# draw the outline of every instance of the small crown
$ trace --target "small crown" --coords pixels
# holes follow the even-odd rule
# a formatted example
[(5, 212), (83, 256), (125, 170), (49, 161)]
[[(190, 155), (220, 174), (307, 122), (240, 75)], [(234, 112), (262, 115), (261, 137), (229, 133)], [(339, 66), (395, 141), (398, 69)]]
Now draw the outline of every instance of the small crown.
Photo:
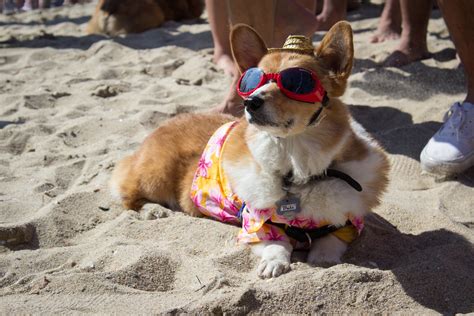
[(314, 53), (314, 48), (310, 39), (305, 36), (301, 35), (289, 35), (286, 40), (282, 48), (269, 48), (268, 51), (271, 52), (277, 52), (286, 51), (298, 53), (302, 54), (306, 54), (313, 55)]

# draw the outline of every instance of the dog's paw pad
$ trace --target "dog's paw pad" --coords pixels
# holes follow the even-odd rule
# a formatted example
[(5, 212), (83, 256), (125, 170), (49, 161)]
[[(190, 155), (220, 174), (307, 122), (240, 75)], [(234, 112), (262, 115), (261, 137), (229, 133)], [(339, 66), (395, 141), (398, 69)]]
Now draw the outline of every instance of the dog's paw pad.
[(262, 260), (259, 265), (257, 269), (257, 273), (260, 278), (268, 278), (277, 277), (284, 273), (285, 273), (290, 269), (290, 265), (289, 262), (284, 261), (280, 260)]

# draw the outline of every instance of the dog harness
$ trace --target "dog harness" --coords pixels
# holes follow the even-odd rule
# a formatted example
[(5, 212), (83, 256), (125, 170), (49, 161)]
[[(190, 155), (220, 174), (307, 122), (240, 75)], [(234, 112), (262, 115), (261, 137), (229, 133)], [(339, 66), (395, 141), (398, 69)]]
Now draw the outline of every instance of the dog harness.
[(352, 242), (361, 232), (364, 226), (362, 217), (355, 217), (348, 213), (346, 225), (336, 226), (324, 220), (319, 221), (299, 215), (291, 219), (277, 214), (276, 208), (256, 209), (247, 203), (243, 203), (236, 194), (234, 194), (223, 170), (221, 157), (229, 135), (238, 122), (234, 121), (224, 124), (211, 137), (199, 161), (198, 167), (194, 177), (191, 189), (191, 198), (202, 214), (228, 224), (243, 225), (238, 236), (238, 242), (245, 243), (252, 243), (271, 240), (290, 241), (292, 239), (302, 242), (313, 240), (331, 233), (345, 242)]

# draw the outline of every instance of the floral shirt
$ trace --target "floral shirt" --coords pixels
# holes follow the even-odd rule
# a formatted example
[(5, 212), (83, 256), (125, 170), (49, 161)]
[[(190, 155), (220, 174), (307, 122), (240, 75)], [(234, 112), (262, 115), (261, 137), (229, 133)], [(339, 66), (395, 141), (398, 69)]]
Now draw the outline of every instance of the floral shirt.
[[(221, 158), (228, 136), (238, 122), (234, 121), (225, 124), (218, 129), (210, 139), (199, 161), (198, 167), (193, 180), (191, 191), (191, 198), (200, 211), (205, 215), (226, 223), (243, 225), (238, 237), (238, 242), (251, 243), (269, 240), (275, 240), (290, 241), (283, 229), (266, 223), (269, 220), (276, 223), (280, 223), (305, 229), (313, 229), (331, 224), (325, 220), (317, 221), (313, 219), (299, 216), (289, 219), (276, 213), (276, 208), (260, 209), (252, 208), (249, 204), (243, 204), (239, 197), (234, 194), (223, 170)], [(348, 213), (348, 220), (353, 224), (349, 228), (345, 226), (332, 234), (349, 243), (363, 230), (363, 219), (359, 217), (354, 217)], [(240, 219), (239, 212), (243, 206)]]

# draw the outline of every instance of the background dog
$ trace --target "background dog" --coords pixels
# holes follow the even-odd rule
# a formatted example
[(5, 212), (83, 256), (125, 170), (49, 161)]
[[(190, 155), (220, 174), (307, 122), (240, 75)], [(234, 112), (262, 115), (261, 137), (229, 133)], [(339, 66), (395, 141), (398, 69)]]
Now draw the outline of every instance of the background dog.
[(178, 21), (180, 20), (197, 18), (201, 15), (204, 9), (204, 4), (203, 0), (100, 0), (97, 5), (94, 13), (86, 28), (87, 34), (100, 33), (110, 35), (126, 34), (131, 33), (139, 33), (157, 27), (170, 20)]

